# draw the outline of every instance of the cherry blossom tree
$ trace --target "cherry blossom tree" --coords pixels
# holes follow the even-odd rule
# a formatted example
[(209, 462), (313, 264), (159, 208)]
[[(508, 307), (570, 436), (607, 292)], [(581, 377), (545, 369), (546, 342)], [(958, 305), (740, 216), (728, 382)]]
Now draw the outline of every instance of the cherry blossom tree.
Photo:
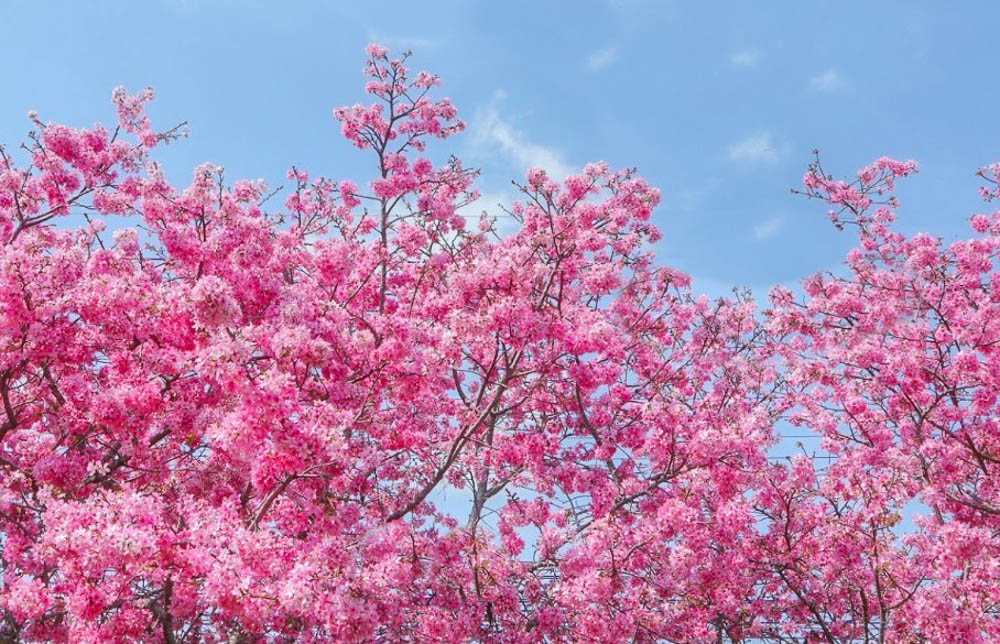
[[(116, 128), (75, 129), (38, 120), (24, 145), (0, 154), (0, 642), (414, 642), (987, 642), (1000, 640), (1000, 437), (996, 409), (1000, 378), (1000, 213), (972, 217), (973, 238), (946, 246), (928, 235), (906, 237), (893, 230), (893, 181), (916, 172), (915, 164), (880, 159), (848, 183), (827, 175), (817, 160), (806, 173), (804, 195), (828, 203), (836, 227), (856, 229), (860, 245), (847, 256), (848, 272), (807, 278), (800, 295), (776, 287), (764, 311), (744, 291), (716, 301), (692, 295), (686, 274), (657, 264), (650, 248), (660, 234), (649, 221), (660, 194), (634, 172), (595, 163), (560, 182), (533, 168), (505, 212), (517, 229), (503, 236), (494, 218), (474, 217), (476, 172), (453, 157), (435, 164), (424, 147), (464, 129), (453, 104), (437, 94), (439, 79), (372, 44), (365, 68), (372, 103), (334, 110), (344, 136), (372, 162), (365, 187), (292, 168), (283, 207), (263, 182), (226, 180), (221, 167), (201, 165), (184, 188), (169, 185), (153, 153), (185, 132), (155, 130), (143, 110), (153, 94), (115, 91)], [(786, 423), (819, 433), (830, 459), (772, 457)], [(982, 170), (986, 199), (999, 197), (1000, 164)]]

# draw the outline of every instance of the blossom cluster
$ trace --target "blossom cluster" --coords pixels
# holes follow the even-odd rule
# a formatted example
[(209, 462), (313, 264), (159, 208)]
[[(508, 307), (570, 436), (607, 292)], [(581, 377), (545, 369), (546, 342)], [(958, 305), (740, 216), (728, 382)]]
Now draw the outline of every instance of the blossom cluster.
[[(292, 168), (288, 198), (274, 211), (262, 181), (227, 182), (220, 166), (199, 165), (187, 187), (171, 186), (152, 157), (182, 130), (155, 131), (144, 111), (153, 93), (114, 91), (118, 127), (77, 129), (33, 119), (25, 164), (0, 150), (0, 641), (61, 642), (595, 641), (600, 642), (987, 642), (1000, 640), (1000, 432), (996, 411), (1000, 389), (1000, 211), (971, 217), (972, 237), (946, 245), (927, 235), (905, 236), (893, 229), (895, 180), (916, 173), (916, 164), (881, 158), (850, 181), (834, 180), (816, 160), (804, 177), (804, 195), (827, 202), (835, 225), (858, 227), (844, 273), (809, 276), (798, 294), (779, 286), (763, 309), (745, 292), (715, 300), (692, 294), (688, 275), (657, 264), (650, 245), (661, 237), (651, 220), (661, 194), (634, 172), (595, 163), (558, 182), (541, 168), (529, 170), (508, 210), (518, 227), (504, 236), (489, 217), (469, 228), (462, 212), (477, 200), (476, 173), (454, 158), (436, 165), (424, 148), (464, 129), (450, 100), (436, 97), (439, 79), (372, 44), (364, 70), (372, 102), (334, 110), (345, 138), (372, 158), (371, 181), (362, 186)], [(772, 456), (788, 426), (820, 435), (826, 459)], [(983, 168), (985, 198), (995, 198), (1000, 166)], [(461, 515), (441, 502), (443, 494), (465, 500)]]

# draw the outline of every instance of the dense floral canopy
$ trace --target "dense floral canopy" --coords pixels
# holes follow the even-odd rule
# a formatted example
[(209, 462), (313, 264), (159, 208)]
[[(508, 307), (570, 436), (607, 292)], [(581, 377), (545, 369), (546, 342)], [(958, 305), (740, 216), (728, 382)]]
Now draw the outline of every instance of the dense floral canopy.
[[(598, 162), (557, 183), (541, 169), (530, 170), (508, 212), (518, 228), (499, 236), (494, 219), (468, 219), (476, 174), (454, 158), (435, 166), (424, 147), (464, 129), (452, 103), (435, 95), (439, 80), (370, 45), (365, 70), (373, 103), (334, 110), (345, 137), (376, 162), (365, 187), (292, 169), (283, 208), (261, 182), (224, 180), (222, 168), (200, 165), (187, 188), (170, 186), (151, 154), (182, 131), (155, 131), (143, 109), (153, 94), (114, 92), (118, 126), (77, 129), (38, 120), (22, 149), (2, 149), (0, 186), (0, 642), (478, 641), (483, 642), (991, 642), (1000, 640), (1000, 348), (1000, 213), (972, 216), (973, 237), (947, 246), (927, 235), (906, 237), (892, 229), (894, 180), (915, 173), (915, 164), (879, 159), (849, 182), (834, 180), (816, 161), (805, 175), (803, 194), (827, 202), (834, 223), (859, 235), (844, 273), (808, 277), (800, 294), (775, 287), (765, 309), (743, 292), (717, 301), (691, 295), (686, 274), (656, 264), (649, 245), (660, 237), (649, 221), (660, 194), (631, 170), (615, 171)], [(819, 433), (827, 459), (772, 457), (784, 425)], [(1000, 197), (998, 164), (982, 170), (985, 199)], [(467, 501), (460, 516), (442, 501), (444, 492)]]

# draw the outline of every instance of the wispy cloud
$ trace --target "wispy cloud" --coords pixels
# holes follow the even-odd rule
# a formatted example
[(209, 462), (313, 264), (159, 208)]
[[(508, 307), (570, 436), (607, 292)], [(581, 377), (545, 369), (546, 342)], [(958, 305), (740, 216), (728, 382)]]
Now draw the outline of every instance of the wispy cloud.
[(518, 129), (502, 116), (496, 104), (506, 96), (505, 92), (497, 91), (492, 105), (479, 111), (473, 121), (471, 129), (477, 146), (498, 149), (522, 172), (533, 167), (543, 168), (554, 179), (562, 179), (574, 172), (572, 166), (565, 161), (560, 153), (551, 148), (533, 141), (523, 132)]
[(618, 57), (618, 52), (617, 48), (612, 46), (595, 52), (588, 57), (587, 63), (591, 70), (600, 70), (605, 68), (612, 64)]
[(776, 147), (769, 132), (762, 132), (748, 137), (733, 144), (728, 148), (728, 156), (730, 160), (742, 162), (757, 163), (774, 163), (780, 158), (781, 152)]
[(464, 212), (463, 214), (467, 216), (478, 216), (484, 212), (490, 217), (496, 217), (498, 218), (509, 217), (504, 208), (509, 206), (514, 200), (508, 191), (499, 191), (497, 192), (488, 192), (482, 193), (478, 199), (466, 206), (463, 210), (470, 210), (475, 212)]
[(461, 215), (465, 217), (473, 227), (484, 212), (488, 218), (496, 220), (496, 231), (502, 237), (516, 232), (518, 228), (518, 222), (505, 209), (510, 207), (516, 199), (509, 191), (497, 191), (493, 192), (485, 192), (475, 201), (461, 208)]
[(783, 220), (779, 217), (773, 217), (755, 225), (752, 232), (755, 240), (762, 241), (770, 238), (779, 232), (783, 225)]
[(367, 41), (376, 43), (394, 50), (425, 50), (435, 47), (434, 41), (420, 37), (392, 35), (372, 29), (367, 29)]
[(843, 88), (846, 84), (844, 78), (835, 70), (829, 69), (811, 78), (809, 82), (809, 89), (821, 92), (833, 92)]
[(732, 64), (737, 66), (750, 67), (756, 66), (758, 64), (760, 57), (758, 52), (754, 50), (742, 50), (733, 54), (730, 59)]

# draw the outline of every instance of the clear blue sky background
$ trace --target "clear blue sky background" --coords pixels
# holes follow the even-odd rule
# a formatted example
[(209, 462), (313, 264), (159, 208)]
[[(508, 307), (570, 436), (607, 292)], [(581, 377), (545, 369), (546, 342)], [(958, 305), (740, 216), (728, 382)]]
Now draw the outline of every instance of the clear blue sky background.
[(44, 118), (79, 126), (114, 121), (109, 92), (120, 83), (134, 90), (151, 84), (159, 93), (151, 115), (162, 128), (187, 119), (192, 136), (161, 155), (172, 181), (186, 182), (194, 165), (206, 160), (225, 166), (229, 177), (263, 178), (278, 185), (292, 163), (334, 178), (363, 178), (372, 160), (341, 139), (330, 108), (362, 100), (362, 47), (371, 40), (415, 51), (414, 66), (436, 71), (470, 127), (449, 149), (483, 170), (487, 207), (509, 195), (509, 182), (536, 161), (562, 172), (594, 159), (637, 168), (663, 191), (663, 204), (655, 216), (665, 235), (659, 249), (661, 259), (693, 274), (698, 289), (720, 294), (731, 284), (751, 285), (760, 296), (771, 283), (791, 283), (812, 272), (838, 266), (852, 240), (827, 224), (822, 205), (793, 196), (813, 147), (822, 149), (827, 168), (846, 175), (880, 154), (919, 160), (922, 173), (902, 186), (901, 227), (951, 238), (965, 233), (970, 213), (988, 208), (977, 199), (975, 169), (1000, 157), (995, 44), (1000, 2), (695, 3), (612, 0), (593, 2), (342, 2), (12, 2), (2, 3), (0, 141), (14, 146), (28, 129), (27, 110), (36, 108)]

